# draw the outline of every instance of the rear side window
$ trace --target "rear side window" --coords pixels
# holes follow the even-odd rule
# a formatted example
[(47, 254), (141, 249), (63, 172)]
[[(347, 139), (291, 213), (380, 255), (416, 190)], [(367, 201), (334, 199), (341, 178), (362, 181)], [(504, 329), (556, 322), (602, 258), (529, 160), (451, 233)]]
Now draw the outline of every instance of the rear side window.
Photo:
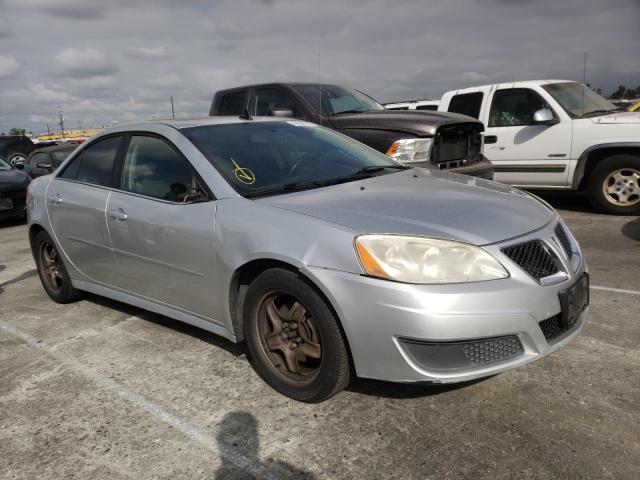
[(193, 187), (194, 175), (191, 165), (166, 142), (160, 138), (145, 136), (132, 136), (129, 144), (124, 162), (121, 180), (121, 190), (151, 197), (176, 202), (182, 202), (191, 191)]
[(303, 117), (301, 110), (295, 99), (285, 91), (279, 88), (268, 87), (256, 89), (253, 101), (253, 110), (252, 114), (258, 116), (272, 116), (274, 110), (283, 109), (291, 110), (294, 117), (299, 118)]
[(113, 168), (118, 149), (122, 140), (121, 136), (108, 138), (94, 143), (84, 150), (77, 173), (76, 180), (101, 186), (111, 186), (113, 177)]
[(475, 92), (473, 93), (461, 94), (453, 96), (449, 105), (448, 112), (463, 114), (477, 119), (479, 117), (483, 96), (483, 92)]
[(218, 115), (226, 116), (230, 116), (232, 115), (237, 116), (241, 115), (243, 111), (245, 95), (245, 91), (236, 91), (238, 92), (229, 93), (223, 96), (220, 105)]

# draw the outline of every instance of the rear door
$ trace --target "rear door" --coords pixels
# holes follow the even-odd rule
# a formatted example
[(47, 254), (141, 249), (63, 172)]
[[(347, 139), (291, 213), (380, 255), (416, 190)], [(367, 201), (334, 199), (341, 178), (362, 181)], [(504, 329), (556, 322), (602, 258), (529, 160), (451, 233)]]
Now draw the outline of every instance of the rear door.
[(537, 92), (529, 88), (507, 88), (494, 91), (489, 108), (483, 112), (483, 122), (486, 124), (484, 154), (495, 166), (494, 180), (513, 185), (524, 186), (567, 186), (568, 168), (571, 151), (572, 134), (571, 123), (561, 121), (553, 125), (542, 125), (533, 123), (533, 115), (538, 109), (547, 108), (552, 111), (557, 120), (562, 119)]
[(117, 135), (98, 140), (79, 153), (49, 185), (46, 193), (47, 209), (55, 238), (67, 258), (85, 275), (92, 281), (110, 284), (114, 283), (114, 258), (105, 216), (106, 205), (113, 182), (115, 160), (124, 137)]
[[(107, 219), (116, 257), (118, 275), (116, 286), (131, 293), (210, 319), (218, 316), (212, 293), (215, 284), (216, 260), (214, 249), (215, 204), (210, 195), (204, 191), (202, 183), (191, 165), (175, 146), (163, 137), (146, 134), (133, 134), (128, 141), (117, 186), (108, 199)], [(190, 195), (194, 189), (199, 195)]]

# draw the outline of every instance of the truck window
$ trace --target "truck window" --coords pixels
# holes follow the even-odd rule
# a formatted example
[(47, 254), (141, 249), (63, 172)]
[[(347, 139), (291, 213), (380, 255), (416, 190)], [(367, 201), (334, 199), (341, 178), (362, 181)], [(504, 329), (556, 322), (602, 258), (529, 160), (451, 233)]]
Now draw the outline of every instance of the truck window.
[(479, 117), (483, 96), (483, 92), (472, 92), (474, 93), (461, 94), (453, 96), (449, 105), (448, 112), (463, 114), (478, 119)]
[(299, 106), (293, 97), (281, 89), (273, 87), (256, 88), (252, 106), (252, 115), (261, 116), (271, 116), (274, 110), (283, 109), (289, 109), (293, 112), (293, 116), (297, 118), (303, 118), (304, 116)]
[(425, 110), (436, 111), (438, 107), (437, 105), (418, 105), (417, 107), (416, 105), (416, 110)]
[(549, 106), (534, 90), (520, 88), (518, 89), (509, 89), (497, 90), (494, 94), (489, 116), (488, 127), (520, 126), (533, 125), (533, 116), (536, 111), (543, 108), (547, 108), (553, 111)]
[(231, 116), (229, 115), (238, 116), (243, 113), (245, 94), (246, 91), (241, 90), (224, 95), (221, 101), (219, 109), (218, 115), (225, 116)]

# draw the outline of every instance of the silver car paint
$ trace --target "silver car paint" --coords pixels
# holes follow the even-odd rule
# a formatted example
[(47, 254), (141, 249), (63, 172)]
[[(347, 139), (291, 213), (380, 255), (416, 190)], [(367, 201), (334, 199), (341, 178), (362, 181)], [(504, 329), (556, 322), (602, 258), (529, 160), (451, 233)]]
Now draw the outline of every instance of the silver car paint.
[[(540, 286), (506, 258), (498, 248), (516, 237), (552, 239), (557, 216), (552, 210), (518, 190), (482, 180), (418, 170), (400, 172), (341, 185), (254, 200), (241, 197), (179, 131), (180, 126), (236, 122), (241, 120), (218, 117), (172, 124), (147, 123), (113, 129), (107, 133), (136, 131), (161, 134), (174, 143), (187, 157), (216, 197), (214, 201), (191, 205), (179, 205), (47, 176), (33, 181), (28, 200), (29, 225), (41, 225), (53, 236), (61, 249), (75, 287), (136, 305), (196, 325), (235, 341), (240, 339), (230, 306), (230, 292), (235, 271), (253, 260), (271, 259), (286, 262), (314, 282), (332, 304), (344, 329), (359, 376), (398, 381), (457, 381), (496, 373), (547, 354), (568, 342), (579, 330), (550, 347), (536, 323), (559, 312), (558, 292), (571, 284), (586, 268), (585, 263), (565, 281), (551, 286)], [(354, 236), (363, 233), (397, 233), (434, 236), (485, 245), (509, 271), (510, 278), (487, 282), (452, 285), (410, 285), (364, 277), (353, 248)], [(508, 334), (520, 335), (526, 354), (511, 362), (483, 369), (447, 374), (426, 372), (411, 363), (397, 343), (398, 336), (429, 340), (452, 340)], [(69, 238), (76, 231), (68, 225), (79, 221), (74, 211), (64, 212), (72, 188), (83, 189), (90, 198), (105, 198), (102, 215), (111, 235), (107, 244), (97, 225), (93, 237), (84, 233), (102, 252), (94, 257), (69, 249)], [(63, 197), (62, 205), (46, 207), (45, 201), (58, 193)], [(128, 215), (125, 221), (110, 217), (108, 212), (120, 209)]]

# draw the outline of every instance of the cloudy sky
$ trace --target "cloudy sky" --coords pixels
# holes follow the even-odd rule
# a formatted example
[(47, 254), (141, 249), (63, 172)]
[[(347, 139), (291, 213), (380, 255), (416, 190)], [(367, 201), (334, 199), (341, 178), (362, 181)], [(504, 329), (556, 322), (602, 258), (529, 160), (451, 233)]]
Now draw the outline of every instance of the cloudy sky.
[(587, 81), (608, 93), (618, 85), (640, 86), (640, 0), (461, 0), (433, 1), (405, 0), (219, 0), (204, 2), (185, 0), (0, 0), (0, 132), (16, 127), (42, 131), (55, 122), (58, 109), (63, 110), (68, 128), (95, 126), (170, 115), (169, 97), (173, 94), (177, 116), (206, 115), (215, 90), (240, 84), (279, 80), (324, 81), (353, 86), (384, 102), (428, 97), (437, 99), (444, 91), (458, 87), (520, 79), (549, 78), (582, 79), (584, 51), (588, 52)]

